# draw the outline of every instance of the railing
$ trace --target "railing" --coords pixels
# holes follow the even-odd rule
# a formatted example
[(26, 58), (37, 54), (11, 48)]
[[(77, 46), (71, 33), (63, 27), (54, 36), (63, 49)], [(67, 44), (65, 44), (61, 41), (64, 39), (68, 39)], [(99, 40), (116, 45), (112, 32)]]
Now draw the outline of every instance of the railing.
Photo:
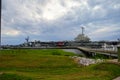
[(109, 50), (105, 50), (102, 48), (97, 49), (99, 48), (89, 48), (81, 47), (77, 47), (80, 49), (90, 52), (99, 52), (108, 53), (117, 54), (117, 51)]

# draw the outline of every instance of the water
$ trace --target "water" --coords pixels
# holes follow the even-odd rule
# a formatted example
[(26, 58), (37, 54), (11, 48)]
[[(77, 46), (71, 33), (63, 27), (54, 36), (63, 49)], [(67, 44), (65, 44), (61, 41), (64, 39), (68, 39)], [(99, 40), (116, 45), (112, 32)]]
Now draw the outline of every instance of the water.
[(84, 55), (80, 50), (76, 49), (61, 49), (67, 52), (72, 52), (72, 53)]

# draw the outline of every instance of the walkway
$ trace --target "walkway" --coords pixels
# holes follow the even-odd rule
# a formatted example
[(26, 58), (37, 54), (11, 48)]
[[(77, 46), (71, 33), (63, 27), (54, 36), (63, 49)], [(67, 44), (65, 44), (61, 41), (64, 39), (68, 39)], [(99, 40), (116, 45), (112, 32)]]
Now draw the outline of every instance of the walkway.
[(93, 54), (91, 53), (97, 53), (109, 56), (117, 57), (118, 56), (116, 51), (103, 50), (98, 49), (94, 49), (83, 47), (77, 47), (79, 50)]
[(114, 79), (112, 80), (120, 80), (120, 76)]

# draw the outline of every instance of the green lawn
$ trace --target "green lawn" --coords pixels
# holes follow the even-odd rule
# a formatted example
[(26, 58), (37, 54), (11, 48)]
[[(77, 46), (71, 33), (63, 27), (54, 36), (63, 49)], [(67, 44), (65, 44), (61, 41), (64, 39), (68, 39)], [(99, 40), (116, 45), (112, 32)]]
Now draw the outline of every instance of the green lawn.
[(70, 60), (69, 56), (74, 56), (75, 54), (69, 52), (65, 52), (61, 50), (55, 50), (57, 49), (51, 50), (52, 49), (46, 50), (41, 50), (35, 49), (37, 50), (28, 49), (30, 50), (24, 49), (20, 49), (16, 50), (1, 50), (0, 53), (0, 80), (111, 80), (116, 77), (119, 76), (120, 76), (120, 65), (116, 64), (108, 63), (104, 63), (93, 65), (91, 65), (87, 67), (81, 66), (77, 64), (71, 59)]

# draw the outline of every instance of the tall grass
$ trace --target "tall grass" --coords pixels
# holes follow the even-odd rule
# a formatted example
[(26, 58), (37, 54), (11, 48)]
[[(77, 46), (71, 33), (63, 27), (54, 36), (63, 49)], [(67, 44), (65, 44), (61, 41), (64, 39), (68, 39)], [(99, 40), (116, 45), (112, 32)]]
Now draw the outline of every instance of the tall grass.
[(69, 56), (74, 56), (75, 54), (69, 52), (65, 52), (61, 50), (55, 50), (57, 49), (51, 50), (52, 49), (47, 50), (47, 49), (42, 50), (36, 49), (37, 50), (29, 49), (18, 49), (16, 50), (1, 50), (0, 53), (0, 73), (4, 73), (4, 75), (0, 75), (0, 80), (7, 80), (6, 78), (4, 77), (9, 76), (7, 77), (11, 79), (7, 79), (10, 80), (14, 80), (13, 78), (16, 76), (17, 76), (17, 78), (16, 80), (26, 80), (30, 79), (35, 80), (100, 80), (102, 79), (107, 80), (111, 80), (116, 77), (119, 76), (120, 76), (120, 65), (108, 63), (103, 63), (99, 64), (91, 65), (87, 67), (81, 66), (77, 64), (71, 59), (70, 60)]
[(14, 74), (10, 74), (6, 73), (8, 74), (4, 73), (2, 74), (0, 74), (0, 80), (31, 80), (33, 79), (21, 76)]

